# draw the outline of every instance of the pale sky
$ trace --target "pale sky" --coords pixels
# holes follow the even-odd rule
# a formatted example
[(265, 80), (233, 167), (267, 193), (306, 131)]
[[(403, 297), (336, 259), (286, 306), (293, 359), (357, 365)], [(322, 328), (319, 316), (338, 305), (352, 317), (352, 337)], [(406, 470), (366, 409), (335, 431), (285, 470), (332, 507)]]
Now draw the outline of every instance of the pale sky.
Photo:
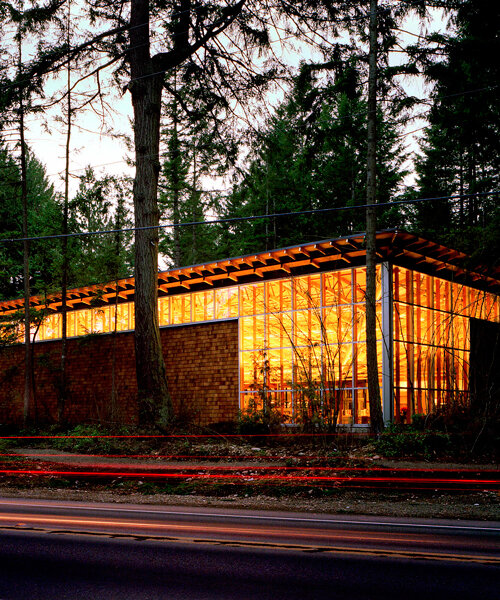
[[(107, 105), (105, 109), (105, 119), (94, 110), (88, 108), (76, 118), (73, 125), (71, 144), (71, 159), (70, 170), (72, 174), (71, 187), (72, 195), (76, 191), (78, 184), (77, 176), (83, 173), (86, 167), (90, 164), (98, 174), (133, 175), (134, 170), (126, 164), (126, 158), (132, 156), (123, 140), (114, 138), (110, 133), (131, 136), (131, 120), (132, 114), (130, 97), (128, 93), (123, 94), (112, 85), (103, 81), (103, 87), (107, 93)], [(36, 155), (46, 166), (48, 177), (58, 191), (63, 191), (64, 160), (66, 137), (65, 126), (60, 121), (62, 105), (58, 105), (46, 112), (44, 116), (32, 115), (27, 119), (27, 140)], [(283, 58), (295, 67), (302, 60), (311, 56), (311, 51), (306, 51), (280, 50), (278, 43), (272, 46), (276, 52), (280, 51)], [(403, 83), (409, 94), (424, 97), (430, 93), (422, 81), (414, 78)], [(433, 17), (426, 31), (444, 30), (446, 22), (438, 11), (434, 11)], [(66, 77), (62, 76), (49, 82), (46, 87), (47, 97), (64, 87)], [(78, 96), (93, 89), (94, 83), (90, 79), (75, 89), (74, 103), (78, 102)], [(403, 28), (415, 34), (425, 33), (415, 20), (406, 22)], [(416, 149), (416, 141), (422, 132), (417, 132), (404, 138), (411, 149)], [(410, 124), (407, 132), (425, 126), (425, 117)], [(204, 182), (206, 189), (221, 187), (220, 180), (208, 181)], [(269, 107), (277, 103), (278, 94), (270, 98)], [(425, 107), (417, 108), (417, 113), (425, 112)], [(412, 184), (411, 176), (406, 183)], [(408, 39), (414, 36), (404, 36)], [(102, 109), (96, 105), (97, 110)]]

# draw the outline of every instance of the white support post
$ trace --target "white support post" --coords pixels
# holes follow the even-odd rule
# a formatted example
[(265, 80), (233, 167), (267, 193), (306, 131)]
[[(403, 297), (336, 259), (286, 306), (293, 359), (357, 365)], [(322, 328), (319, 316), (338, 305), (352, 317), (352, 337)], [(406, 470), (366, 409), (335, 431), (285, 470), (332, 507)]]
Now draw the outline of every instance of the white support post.
[(382, 296), (381, 300), (382, 308), (382, 405), (384, 421), (386, 425), (393, 421), (393, 300), (392, 267), (389, 262), (383, 262), (381, 266), (381, 282)]

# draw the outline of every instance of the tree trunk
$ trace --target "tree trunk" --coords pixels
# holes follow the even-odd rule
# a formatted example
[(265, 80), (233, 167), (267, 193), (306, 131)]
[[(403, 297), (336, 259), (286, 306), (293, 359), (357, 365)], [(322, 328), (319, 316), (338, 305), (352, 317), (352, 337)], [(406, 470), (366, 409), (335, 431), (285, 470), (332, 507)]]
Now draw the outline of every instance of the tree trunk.
[[(30, 331), (30, 293), (29, 270), (29, 242), (25, 239), (23, 243), (23, 270), (24, 292), (24, 329), (25, 351), (24, 395), (23, 418), (24, 425), (26, 425), (30, 419), (32, 388), (31, 389), (32, 373), (32, 361)], [(20, 94), (19, 109), (19, 118), (21, 165), (21, 190), (22, 212), (22, 223), (23, 237), (28, 238), (28, 213), (27, 180), (26, 149), (24, 131), (24, 105), (22, 96), (23, 92), (21, 88)], [(20, 64), (21, 62), (21, 41), (19, 41), (19, 46)]]
[(377, 83), (377, 8), (378, 0), (370, 0), (370, 27), (369, 36), (370, 40), (369, 63), (367, 134), (367, 202), (369, 206), (366, 211), (366, 341), (367, 370), (371, 431), (376, 434), (380, 433), (384, 426), (381, 403), (378, 369), (376, 334), (376, 236), (377, 218), (375, 204), (377, 199), (376, 180), (376, 117), (377, 103), (376, 99)]
[[(68, 242), (67, 237), (63, 237), (62, 240), (62, 271), (61, 294), (61, 318), (62, 322), (61, 343), (60, 386), (57, 403), (57, 417), (58, 423), (63, 423), (67, 394), (67, 295), (69, 262), (68, 257)], [(68, 59), (67, 70), (67, 103), (66, 112), (67, 124), (65, 158), (64, 201), (63, 212), (63, 235), (67, 236), (68, 232), (69, 192), (69, 174), (72, 112), (71, 97), (71, 64)], [(67, 43), (69, 48), (71, 37), (70, 30), (71, 22), (70, 3), (68, 3), (67, 26)]]
[(130, 89), (134, 114), (134, 132), (136, 171), (133, 189), (135, 224), (138, 229), (135, 234), (135, 349), (140, 423), (147, 425), (169, 420), (172, 415), (172, 407), (168, 392), (165, 365), (161, 347), (158, 314), (158, 238), (159, 212), (157, 202), (157, 190), (160, 167), (159, 160), (159, 147), (162, 75), (154, 73), (149, 44), (149, 2), (145, 0), (132, 0), (130, 24), (130, 58), (131, 78)]
[(172, 207), (173, 217), (174, 267), (181, 267), (183, 260), (181, 249), (180, 228), (180, 190), (181, 186), (180, 165), (180, 145), (178, 135), (178, 117), (177, 100), (174, 98), (173, 107), (173, 129), (170, 152), (171, 174), (171, 180), (169, 183), (172, 189)]

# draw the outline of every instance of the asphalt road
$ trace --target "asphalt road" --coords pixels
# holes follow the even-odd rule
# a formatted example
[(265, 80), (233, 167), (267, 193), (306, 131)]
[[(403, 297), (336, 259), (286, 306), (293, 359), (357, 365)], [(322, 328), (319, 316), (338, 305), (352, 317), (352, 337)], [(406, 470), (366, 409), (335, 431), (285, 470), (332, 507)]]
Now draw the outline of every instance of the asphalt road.
[(347, 517), (319, 514), (282, 513), (201, 508), (71, 503), (41, 500), (0, 499), (0, 599), (92, 599), (96, 598), (153, 599), (307, 599), (335, 598), (364, 599), (390, 598), (449, 599), (471, 598), (482, 600), (497, 598), (500, 580), (500, 523), (423, 520), (407, 521), (387, 518)]

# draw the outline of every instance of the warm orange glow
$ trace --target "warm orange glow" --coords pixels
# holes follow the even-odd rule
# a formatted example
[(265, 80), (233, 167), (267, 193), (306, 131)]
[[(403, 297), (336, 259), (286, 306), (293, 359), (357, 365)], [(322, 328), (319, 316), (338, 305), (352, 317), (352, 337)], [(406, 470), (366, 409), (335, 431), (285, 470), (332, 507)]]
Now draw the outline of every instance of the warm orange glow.
[(469, 391), (470, 317), (494, 321), (498, 320), (499, 299), (491, 294), (456, 283), (452, 283), (395, 266), (394, 271), (394, 376), (395, 411), (396, 419), (408, 421), (412, 414), (427, 413), (454, 397), (467, 400)]
[[(180, 325), (235, 318), (239, 320), (240, 408), (262, 407), (264, 402), (270, 403), (288, 421), (293, 421), (308, 402), (307, 411), (323, 411), (334, 402), (339, 408), (339, 421), (344, 424), (367, 424), (368, 418), (366, 352), (365, 267), (345, 267), (363, 253), (355, 240), (339, 242), (339, 257), (345, 259), (340, 270), (293, 275), (308, 266), (321, 267), (328, 258), (325, 253), (336, 244), (311, 245), (196, 267), (180, 269), (161, 274), (160, 297), (158, 301), (160, 326)], [(453, 398), (468, 398), (470, 347), (470, 318), (498, 321), (500, 314), (499, 296), (393, 265), (392, 270), (392, 340), (389, 323), (390, 310), (384, 313), (385, 344), (392, 352), (395, 418), (408, 422), (415, 413), (427, 413)], [(116, 292), (114, 284), (101, 289), (96, 286), (71, 291), (70, 305), (86, 303), (88, 307), (68, 310), (67, 331), (69, 337), (100, 333), (134, 330), (134, 306), (132, 302), (115, 304)], [(61, 314), (52, 312), (46, 316), (37, 335), (37, 340), (53, 340), (61, 337)], [(382, 268), (377, 267), (377, 332), (380, 381), (382, 386)], [(133, 280), (122, 280), (117, 287), (120, 299), (126, 299), (133, 291)], [(191, 285), (206, 281), (213, 287), (202, 291), (190, 291)], [(251, 272), (259, 282), (237, 285)], [(91, 297), (103, 297), (108, 304), (91, 306)], [(279, 279), (265, 280), (272, 271), (280, 271)], [(219, 288), (221, 278), (234, 285)], [(384, 289), (384, 300), (386, 308), (390, 290)], [(60, 308), (60, 302), (53, 300), (52, 308)]]

